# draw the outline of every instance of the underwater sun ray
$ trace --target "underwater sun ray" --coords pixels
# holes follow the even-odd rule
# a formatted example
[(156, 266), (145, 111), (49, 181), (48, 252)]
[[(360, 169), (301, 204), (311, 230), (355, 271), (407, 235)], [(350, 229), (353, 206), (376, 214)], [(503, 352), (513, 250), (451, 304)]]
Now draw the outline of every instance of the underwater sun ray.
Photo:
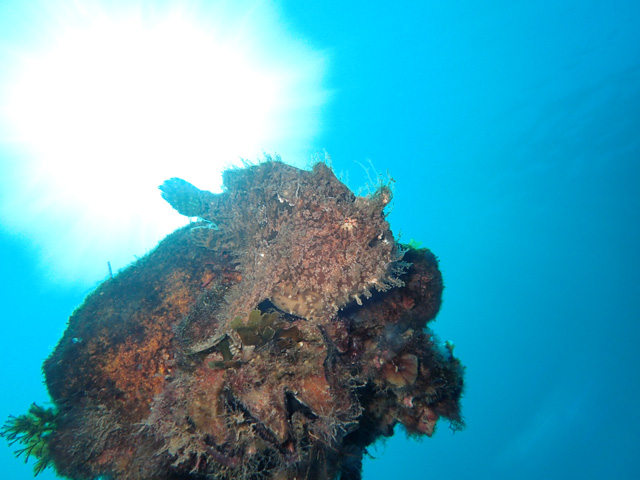
[[(195, 171), (214, 182), (201, 186), (214, 190), (220, 189), (220, 171), (244, 158), (255, 161), (263, 151), (276, 152), (291, 158), (305, 158), (318, 129), (317, 112), (327, 97), (321, 84), (325, 58), (279, 28), (278, 13), (271, 2), (188, 2), (170, 6), (140, 2), (71, 2), (62, 0), (25, 7), (14, 2), (20, 12), (21, 31), (1, 28), (0, 41), (0, 149), (3, 159), (1, 183), (0, 217), (7, 227), (32, 239), (42, 254), (43, 264), (55, 271), (58, 282), (79, 279), (94, 281), (107, 275), (107, 261), (117, 268), (123, 267), (183, 221), (157, 208), (157, 187), (164, 178), (175, 175), (194, 178)], [(6, 24), (17, 21), (6, 15)]]

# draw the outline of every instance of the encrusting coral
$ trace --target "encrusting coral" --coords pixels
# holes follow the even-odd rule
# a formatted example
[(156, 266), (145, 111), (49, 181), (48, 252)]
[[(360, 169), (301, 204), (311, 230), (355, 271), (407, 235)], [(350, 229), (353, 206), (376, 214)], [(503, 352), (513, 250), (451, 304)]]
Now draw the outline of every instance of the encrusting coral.
[[(391, 435), (399, 422), (411, 435), (431, 435), (440, 416), (447, 418), (454, 429), (463, 426), (459, 406), (463, 368), (450, 349), (442, 349), (426, 327), (439, 310), (443, 285), (435, 256), (429, 250), (396, 244), (383, 211), (391, 199), (391, 189), (383, 184), (370, 196), (356, 196), (321, 162), (306, 172), (270, 158), (257, 165), (225, 172), (223, 194), (202, 191), (181, 179), (170, 179), (161, 186), (162, 195), (179, 213), (199, 219), (168, 236), (152, 252), (98, 287), (72, 315), (66, 333), (44, 365), (47, 386), (58, 412), (46, 442), (48, 457), (59, 474), (74, 479), (105, 477), (127, 480), (220, 479), (360, 479), (363, 453), (378, 437)], [(3, 433), (17, 431), (10, 418)]]

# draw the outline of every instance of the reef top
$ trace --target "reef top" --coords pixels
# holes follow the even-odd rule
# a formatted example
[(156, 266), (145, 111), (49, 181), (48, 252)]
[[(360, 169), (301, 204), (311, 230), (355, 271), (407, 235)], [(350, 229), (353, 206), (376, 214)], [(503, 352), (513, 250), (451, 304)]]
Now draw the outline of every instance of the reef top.
[(192, 232), (196, 245), (233, 252), (243, 279), (227, 296), (228, 304), (216, 315), (222, 327), (207, 341), (192, 344), (194, 350), (206, 349), (223, 334), (229, 333), (226, 327), (232, 319), (268, 299), (279, 309), (314, 322), (325, 322), (349, 302), (361, 303), (361, 299), (371, 297), (373, 291), (383, 291), (403, 284), (398, 275), (405, 268), (383, 210), (393, 197), (388, 185), (380, 185), (372, 195), (356, 196), (340, 181), (325, 163), (317, 163), (311, 171), (301, 170), (278, 161), (270, 160), (249, 168), (227, 170), (223, 176), (223, 194), (200, 190), (183, 179), (171, 178), (160, 187), (164, 198), (181, 214), (201, 219), (205, 224)]

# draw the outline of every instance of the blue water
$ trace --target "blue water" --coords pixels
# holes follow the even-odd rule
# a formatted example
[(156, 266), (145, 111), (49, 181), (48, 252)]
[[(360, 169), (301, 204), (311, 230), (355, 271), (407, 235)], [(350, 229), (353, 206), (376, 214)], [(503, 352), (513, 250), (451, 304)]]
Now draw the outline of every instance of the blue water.
[[(640, 434), (640, 355), (640, 274), (640, 3), (634, 1), (340, 2), (279, 2), (280, 21), (311, 45), (331, 56), (324, 82), (331, 94), (318, 115), (322, 127), (309, 147), (330, 152), (335, 170), (348, 171), (350, 184), (362, 185), (367, 177), (357, 163), (370, 159), (379, 172), (389, 171), (396, 186), (390, 222), (403, 241), (419, 240), (439, 257), (445, 281), (444, 305), (433, 327), (441, 338), (451, 340), (467, 369), (463, 411), (467, 428), (454, 434), (442, 423), (434, 437), (417, 442), (406, 438), (402, 431), (370, 452), (375, 459), (365, 460), (363, 479), (410, 478), (485, 479), (638, 478)], [(39, 268), (41, 250), (25, 233), (4, 227), (0, 232), (0, 303), (2, 307), (0, 418), (24, 412), (32, 401), (47, 401), (39, 367), (63, 331), (68, 316), (95, 284), (70, 282), (62, 285)], [(0, 444), (0, 464), (5, 478), (30, 479), (32, 471)], [(8, 169), (10, 157), (5, 145), (0, 157)], [(54, 478), (49, 470), (41, 478)]]

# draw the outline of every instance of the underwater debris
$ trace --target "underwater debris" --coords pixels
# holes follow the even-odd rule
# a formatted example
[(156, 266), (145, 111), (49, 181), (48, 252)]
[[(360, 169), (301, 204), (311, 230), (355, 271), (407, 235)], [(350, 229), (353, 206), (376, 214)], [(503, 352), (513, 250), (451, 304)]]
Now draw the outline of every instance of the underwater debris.
[[(203, 191), (178, 178), (161, 185), (162, 195), (178, 212), (200, 219), (166, 237), (154, 250), (98, 287), (70, 317), (67, 330), (43, 368), (49, 392), (58, 412), (46, 431), (46, 455), (59, 474), (74, 479), (105, 477), (124, 480), (225, 479), (359, 479), (365, 449), (380, 437), (391, 435), (399, 423), (412, 435), (431, 435), (440, 416), (462, 428), (459, 402), (463, 386), (463, 366), (450, 350), (445, 353), (426, 326), (439, 311), (443, 284), (435, 256), (429, 250), (396, 244), (384, 213), (392, 192), (382, 184), (371, 196), (357, 197), (321, 162), (307, 172), (269, 158), (260, 165), (224, 172), (224, 191), (220, 195)], [(1, 432), (11, 441), (19, 430), (11, 418)]]

